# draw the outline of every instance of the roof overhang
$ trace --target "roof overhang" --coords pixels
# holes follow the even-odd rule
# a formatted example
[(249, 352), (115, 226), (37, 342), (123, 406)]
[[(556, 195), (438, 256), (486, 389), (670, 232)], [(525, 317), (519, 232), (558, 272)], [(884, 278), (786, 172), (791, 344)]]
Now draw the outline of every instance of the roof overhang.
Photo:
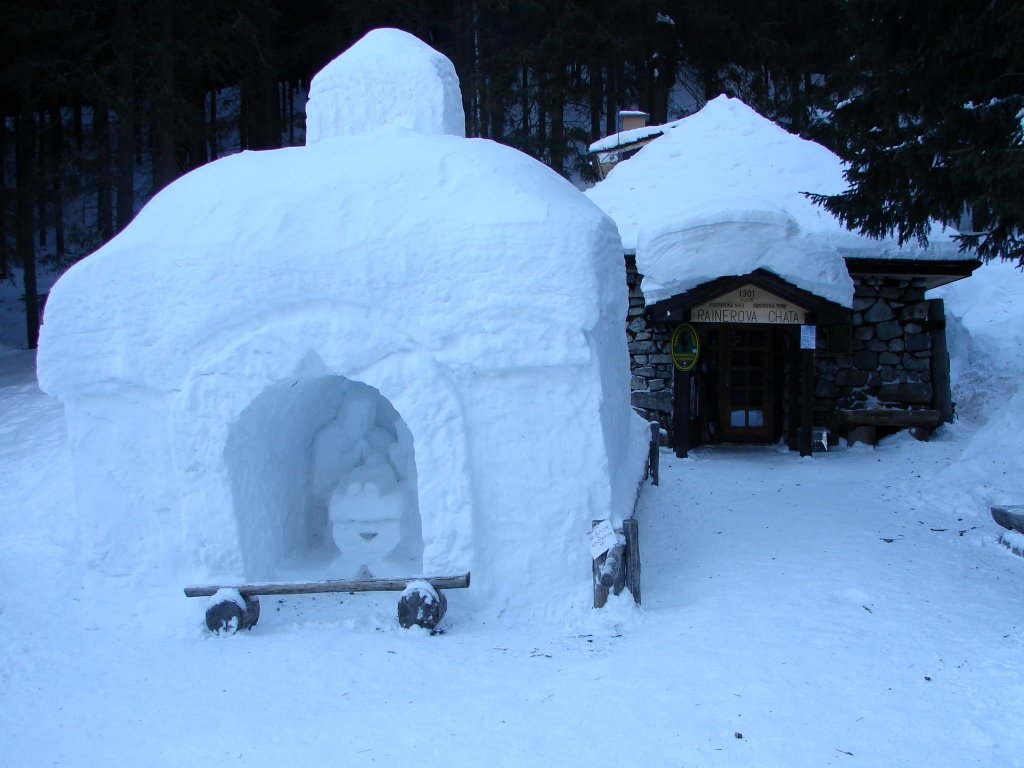
[(878, 276), (920, 278), (924, 279), (926, 289), (932, 289), (970, 276), (981, 264), (981, 260), (973, 259), (939, 260), (889, 259), (863, 257), (846, 257), (845, 261), (851, 277), (864, 276)]
[(666, 323), (690, 321), (690, 309), (746, 286), (755, 286), (803, 309), (807, 314), (807, 322), (822, 325), (842, 324), (849, 321), (852, 310), (797, 287), (767, 270), (759, 269), (745, 275), (721, 277), (698, 286), (690, 290), (647, 306), (647, 314), (652, 321)]

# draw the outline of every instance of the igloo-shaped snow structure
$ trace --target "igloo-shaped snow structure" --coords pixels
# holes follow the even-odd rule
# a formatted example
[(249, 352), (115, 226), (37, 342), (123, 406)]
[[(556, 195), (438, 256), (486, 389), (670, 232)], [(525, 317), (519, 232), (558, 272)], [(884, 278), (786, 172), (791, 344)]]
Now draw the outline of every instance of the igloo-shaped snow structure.
[(518, 151), (488, 141), (464, 139), (457, 77), (449, 60), (404, 32), (377, 29), (332, 63), (313, 81), (309, 108), (311, 135), (306, 147), (234, 155), (189, 173), (156, 196), (122, 234), (66, 273), (50, 293), (37, 363), (41, 387), (65, 402), (82, 530), (94, 563), (108, 571), (241, 579), (425, 575), (473, 570), (472, 601), (501, 610), (517, 606), (554, 615), (571, 605), (587, 605), (589, 556), (584, 537), (593, 519), (628, 514), (642, 468), (646, 425), (631, 412), (624, 324), (627, 303), (620, 241), (613, 223), (569, 183)]

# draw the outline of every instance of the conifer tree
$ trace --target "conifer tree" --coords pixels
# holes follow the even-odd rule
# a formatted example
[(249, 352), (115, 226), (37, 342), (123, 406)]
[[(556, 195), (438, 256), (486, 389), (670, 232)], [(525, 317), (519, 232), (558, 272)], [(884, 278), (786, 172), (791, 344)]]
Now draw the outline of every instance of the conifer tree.
[(811, 196), (851, 227), (871, 236), (897, 235), (901, 243), (913, 238), (926, 243), (932, 219), (962, 230), (961, 246), (987, 260), (998, 256), (1024, 265), (1024, 59), (1019, 42), (1024, 38), (1024, 7), (1012, 0), (938, 0), (922, 5), (890, 0), (849, 0), (846, 32), (858, 52), (835, 83), (841, 84), (841, 100), (829, 117), (837, 151), (849, 164), (846, 176), (851, 188), (837, 196)]

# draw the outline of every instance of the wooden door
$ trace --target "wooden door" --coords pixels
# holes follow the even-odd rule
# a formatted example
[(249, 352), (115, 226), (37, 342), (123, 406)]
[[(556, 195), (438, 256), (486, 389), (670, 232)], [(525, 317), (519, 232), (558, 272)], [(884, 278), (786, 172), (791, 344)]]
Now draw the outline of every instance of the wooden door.
[(722, 329), (719, 356), (719, 420), (723, 440), (729, 442), (772, 442), (775, 397), (772, 388), (772, 330), (770, 326), (734, 326)]

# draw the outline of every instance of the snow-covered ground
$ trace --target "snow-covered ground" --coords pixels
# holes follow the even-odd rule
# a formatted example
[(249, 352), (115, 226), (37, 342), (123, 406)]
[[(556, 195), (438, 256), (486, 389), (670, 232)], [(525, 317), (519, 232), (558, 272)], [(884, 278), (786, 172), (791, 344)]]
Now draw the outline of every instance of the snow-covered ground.
[(229, 637), (210, 636), (203, 627), (204, 601), (184, 598), (181, 583), (160, 582), (143, 572), (101, 577), (81, 555), (61, 405), (37, 390), (32, 352), (0, 350), (0, 764), (14, 766), (200, 765), (580, 766), (611, 763), (626, 766), (1024, 766), (1024, 561), (1001, 546), (987, 506), (996, 501), (1024, 502), (1024, 479), (1020, 470), (1024, 401), (1020, 390), (1024, 276), (1006, 267), (991, 266), (946, 291), (961, 419), (924, 444), (898, 434), (875, 449), (859, 446), (803, 459), (777, 448), (699, 450), (682, 462), (664, 452), (661, 486), (645, 488), (639, 513), (644, 580), (642, 608), (615, 599), (606, 610), (567, 616), (560, 625), (530, 626), (473, 615), (460, 591), (451, 591), (444, 635), (399, 629), (392, 594), (264, 598), (262, 621), (253, 631)]

